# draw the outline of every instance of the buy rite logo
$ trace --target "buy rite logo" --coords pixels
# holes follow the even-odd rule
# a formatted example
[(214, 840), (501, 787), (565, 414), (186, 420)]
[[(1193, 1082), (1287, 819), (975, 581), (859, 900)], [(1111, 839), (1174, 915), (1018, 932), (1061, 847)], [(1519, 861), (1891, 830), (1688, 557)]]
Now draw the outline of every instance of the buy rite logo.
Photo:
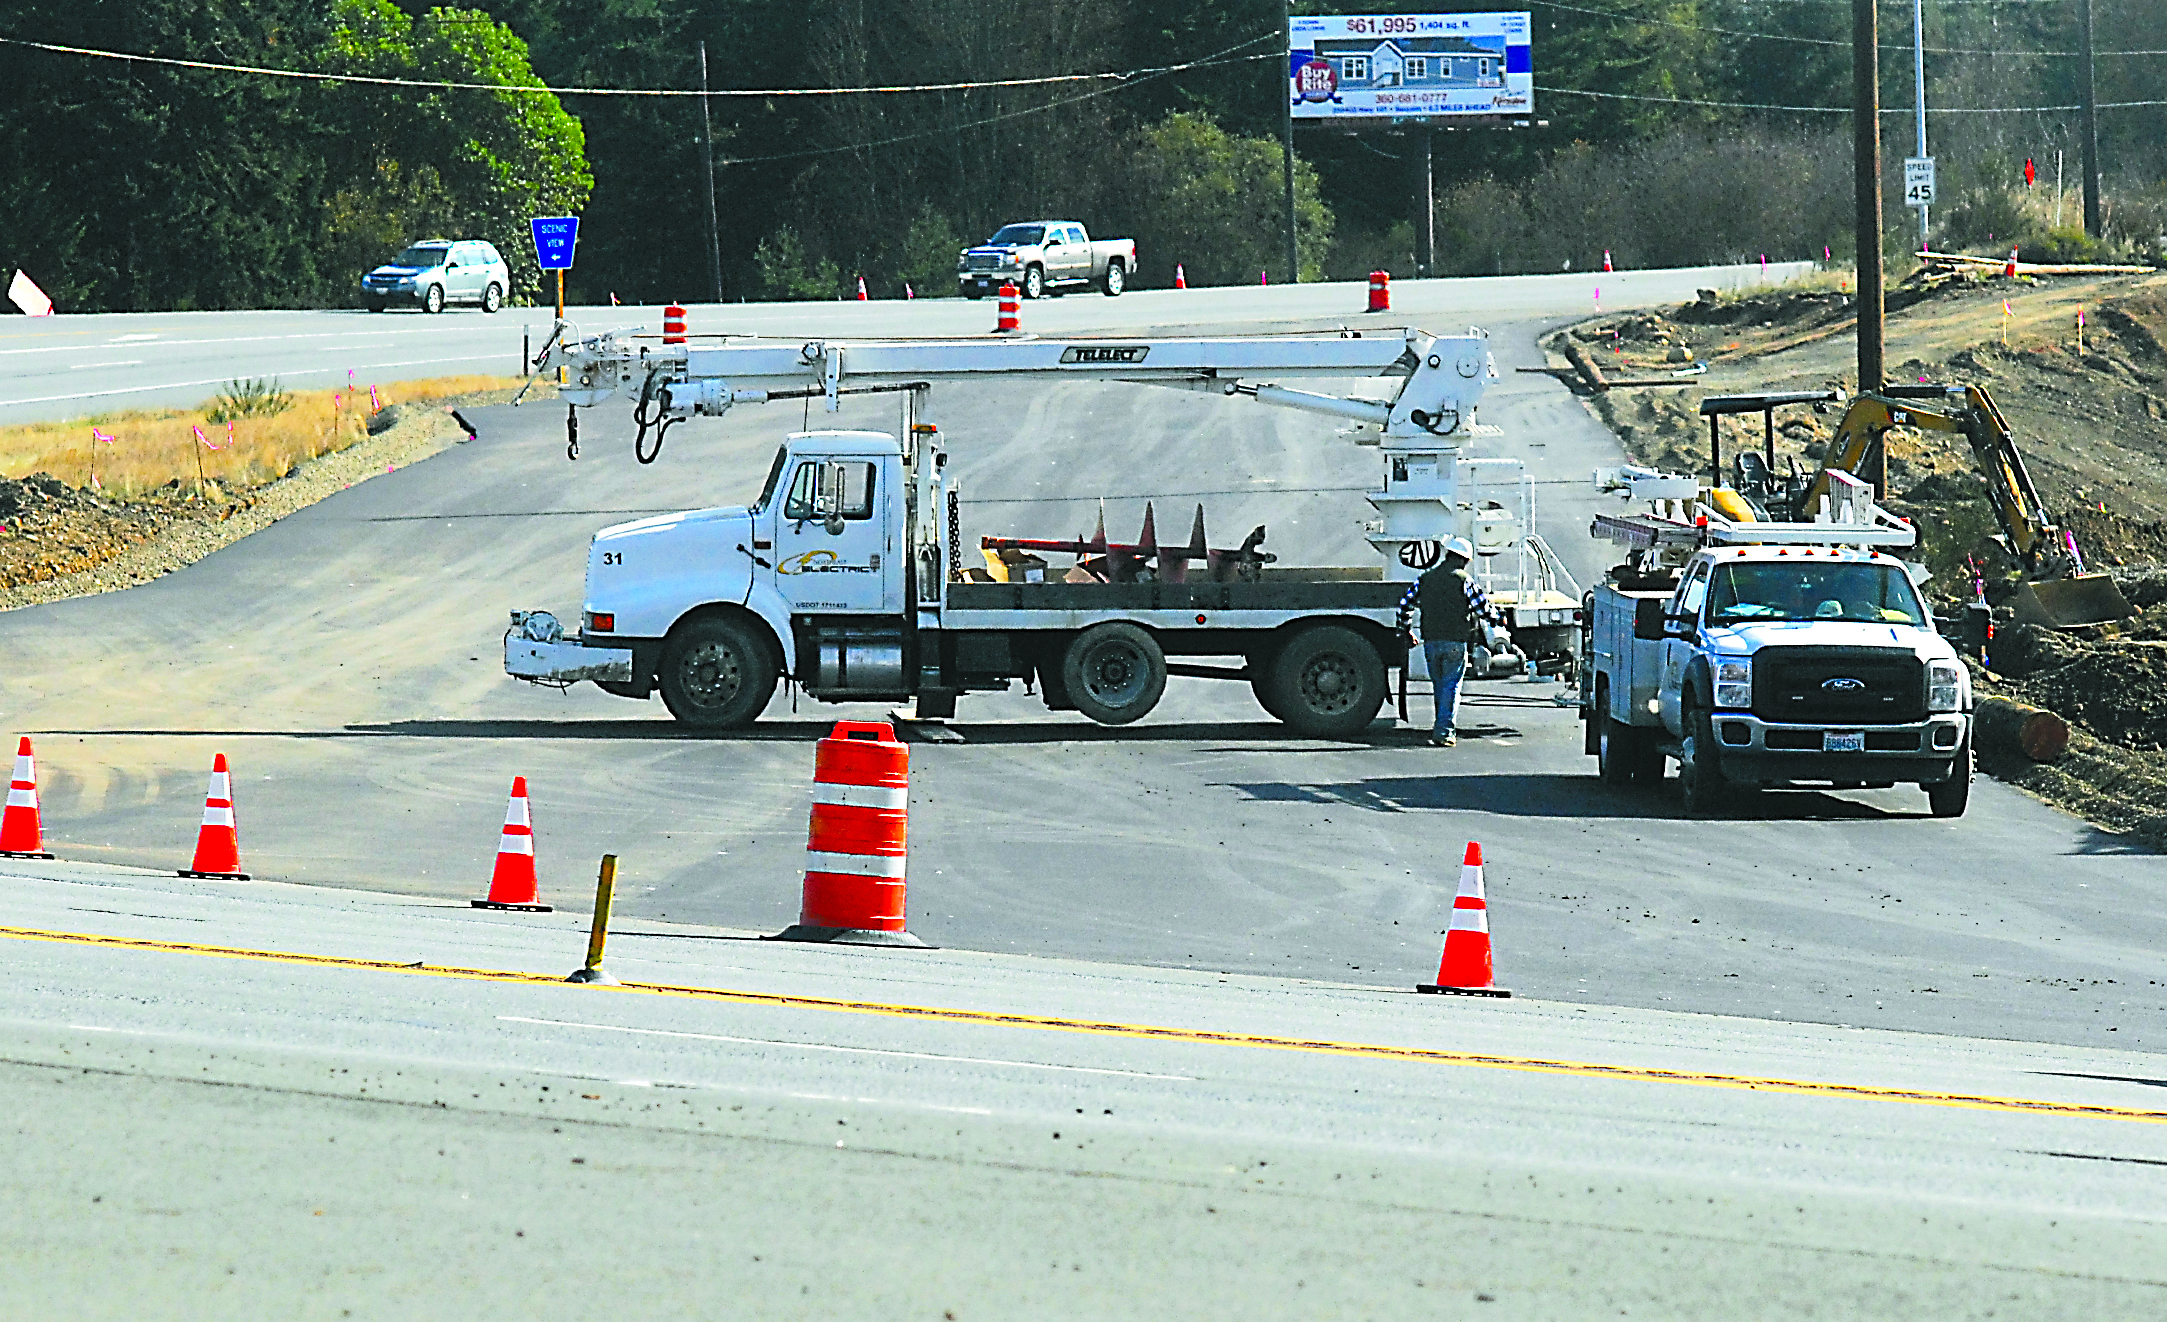
[(1149, 352), (1149, 346), (1091, 345), (1071, 345), (1064, 350), (1059, 361), (1064, 365), (1087, 364), (1136, 364), (1144, 361)]

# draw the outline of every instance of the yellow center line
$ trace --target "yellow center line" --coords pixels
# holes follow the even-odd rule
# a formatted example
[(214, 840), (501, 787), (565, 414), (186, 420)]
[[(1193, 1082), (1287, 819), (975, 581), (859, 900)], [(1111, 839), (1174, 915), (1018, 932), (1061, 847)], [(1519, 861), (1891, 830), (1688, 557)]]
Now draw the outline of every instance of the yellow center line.
[[(1836, 1083), (1450, 1051), (1434, 1049), (1098, 1021), (1014, 1013), (835, 999), (726, 989), (628, 982), (599, 989), (743, 1004), (1181, 1042), (1402, 1060), (1480, 1068), (1788, 1094), (2148, 1123), (2167, 1123), (2167, 1111)], [(452, 967), (98, 935), (0, 927), (0, 938), (509, 983), (564, 986), (562, 977), (526, 972)]]

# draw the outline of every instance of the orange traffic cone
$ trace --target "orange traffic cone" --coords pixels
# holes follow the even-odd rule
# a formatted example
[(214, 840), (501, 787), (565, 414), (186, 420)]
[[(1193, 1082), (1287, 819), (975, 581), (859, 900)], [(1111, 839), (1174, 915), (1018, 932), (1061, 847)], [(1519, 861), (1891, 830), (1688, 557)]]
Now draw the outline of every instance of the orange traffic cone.
[(514, 778), (488, 898), (470, 901), (473, 907), (534, 912), (552, 912), (554, 907), (539, 903), (530, 807), (525, 777)]
[(42, 832), (31, 740), (25, 735), (20, 740), (14, 771), (9, 788), (4, 811), (0, 816), (0, 856), (23, 858), (50, 859), (53, 855), (42, 850)]
[(237, 834), (227, 758), (220, 753), (215, 755), (195, 855), (190, 868), (179, 872), (179, 876), (225, 880), (248, 880), (250, 876), (240, 871)]
[(2017, 275), (2018, 255), (2018, 248), (2013, 245), (2005, 266), (2004, 273), (2005, 277), (2013, 277)]
[(868, 301), (868, 295), (867, 286), (864, 278), (862, 275), (857, 278), (857, 286), (856, 301)]
[(1472, 841), (1467, 846), (1450, 928), (1447, 934), (1436, 984), (1417, 984), (1417, 992), (1509, 998), (1511, 991), (1494, 985), (1491, 941), (1487, 925), (1480, 844)]
[(1174, 284), (1174, 288), (1178, 290), (1187, 288), (1184, 269), (1181, 263), (1177, 263)]

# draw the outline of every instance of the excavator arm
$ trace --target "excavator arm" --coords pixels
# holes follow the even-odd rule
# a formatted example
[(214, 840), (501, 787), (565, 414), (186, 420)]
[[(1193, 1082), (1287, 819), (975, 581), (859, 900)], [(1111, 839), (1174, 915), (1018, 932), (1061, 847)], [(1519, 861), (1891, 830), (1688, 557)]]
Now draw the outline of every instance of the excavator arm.
[(1799, 517), (1810, 517), (1830, 488), (1832, 471), (1860, 476), (1886, 444), (1886, 432), (1897, 425), (1964, 436), (2009, 549), (2023, 567), (2027, 580), (2018, 600), (2019, 617), (2059, 627), (2076, 627), (2128, 617), (2133, 611), (2106, 574), (2086, 574), (2076, 543), (2046, 510), (2006, 421), (1989, 394), (1981, 386), (1894, 385), (1852, 398), (1818, 474), (1806, 491)]

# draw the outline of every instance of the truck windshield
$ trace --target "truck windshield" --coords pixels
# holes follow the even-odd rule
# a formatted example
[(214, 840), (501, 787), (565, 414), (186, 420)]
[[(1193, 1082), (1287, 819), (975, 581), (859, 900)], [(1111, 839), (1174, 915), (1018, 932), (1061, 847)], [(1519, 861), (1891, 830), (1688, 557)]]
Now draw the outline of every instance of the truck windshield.
[(760, 494), (750, 508), (751, 513), (758, 514), (767, 508), (776, 491), (787, 460), (788, 452), (787, 445), (778, 449)]
[(1010, 246), (1039, 244), (1045, 234), (1045, 227), (1040, 225), (1026, 225), (1019, 224), (1005, 226), (996, 232), (988, 242), (990, 246)]
[(1865, 563), (1781, 563), (1759, 562), (1718, 565), (1707, 600), (1707, 619), (1711, 624), (1771, 621), (1839, 620), (1924, 626), (1926, 617), (1908, 575), (1898, 567)]

